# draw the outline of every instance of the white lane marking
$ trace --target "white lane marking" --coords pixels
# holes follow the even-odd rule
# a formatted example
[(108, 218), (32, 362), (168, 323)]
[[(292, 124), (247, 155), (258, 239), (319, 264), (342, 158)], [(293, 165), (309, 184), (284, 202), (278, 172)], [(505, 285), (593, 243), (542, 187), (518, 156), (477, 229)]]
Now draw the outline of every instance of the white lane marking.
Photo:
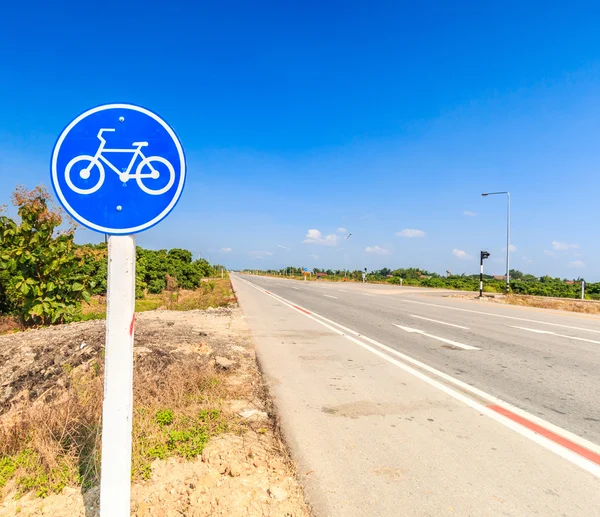
[(348, 291), (340, 289), (337, 290), (340, 292), (347, 293)]
[(600, 330), (590, 329), (561, 324), (552, 323), (524, 318), (480, 311), (455, 307), (452, 307), (412, 300), (398, 298), (396, 299), (402, 302), (430, 306), (451, 310), (461, 311), (495, 317), (510, 319), (535, 323), (538, 324), (554, 326), (584, 331), (589, 332), (600, 333)]
[(393, 325), (409, 333), (417, 333), (445, 343), (455, 347), (461, 348), (467, 350), (481, 350), (481, 349), (470, 345), (466, 345), (461, 343), (456, 342), (452, 340), (429, 334), (424, 331), (395, 324)]
[(374, 295), (366, 293), (361, 293), (365, 296), (374, 297)]
[(510, 411), (596, 453), (600, 453), (600, 446), (527, 412), (485, 392), (467, 384), (389, 347), (312, 311), (308, 314), (303, 312), (310, 310), (294, 304), (279, 296), (268, 293), (263, 289), (247, 281), (243, 280), (256, 289), (279, 300), (283, 304), (287, 306), (364, 348), (443, 392), (527, 438), (544, 447), (577, 466), (600, 478), (600, 466), (567, 449), (506, 417), (413, 368), (405, 364), (335, 328), (338, 327), (375, 345), (389, 353), (397, 356), (475, 395), (496, 405), (501, 405)]
[(554, 336), (566, 338), (581, 341), (597, 344), (600, 344), (600, 341), (577, 337), (560, 334), (554, 332), (537, 329), (525, 328), (527, 327), (513, 326), (511, 325), (510, 327), (540, 334), (554, 335)]
[(291, 286), (292, 289), (297, 290), (301, 290), (299, 288)]
[(330, 298), (337, 299), (337, 297), (335, 296), (324, 294), (323, 296)]
[(424, 317), (415, 315), (410, 315), (411, 317), (424, 320), (441, 324), (467, 330), (470, 328), (463, 326), (454, 324), (441, 321)]

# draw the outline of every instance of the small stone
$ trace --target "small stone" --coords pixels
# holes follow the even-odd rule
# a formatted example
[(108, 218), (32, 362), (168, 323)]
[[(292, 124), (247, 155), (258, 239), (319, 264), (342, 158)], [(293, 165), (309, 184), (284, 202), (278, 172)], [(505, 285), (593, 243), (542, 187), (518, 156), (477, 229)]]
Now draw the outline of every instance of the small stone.
[(232, 477), (239, 477), (241, 474), (241, 467), (238, 462), (233, 462), (229, 468), (229, 475)]
[(269, 496), (273, 499), (277, 500), (278, 501), (282, 501), (286, 499), (287, 497), (287, 492), (282, 488), (277, 486), (273, 486), (268, 489)]
[(227, 358), (219, 356), (218, 355), (215, 359), (215, 366), (223, 370), (229, 370), (235, 363), (231, 360)]
[(242, 418), (256, 420), (266, 420), (268, 417), (267, 413), (256, 409), (248, 409), (238, 413), (238, 415), (242, 417)]

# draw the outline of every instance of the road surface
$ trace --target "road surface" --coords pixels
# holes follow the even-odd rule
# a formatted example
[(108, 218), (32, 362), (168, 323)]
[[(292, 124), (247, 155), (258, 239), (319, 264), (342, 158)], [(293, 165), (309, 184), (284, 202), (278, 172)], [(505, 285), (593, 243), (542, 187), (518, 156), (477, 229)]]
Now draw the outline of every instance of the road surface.
[(352, 283), (308, 282), (244, 275), (232, 275), (233, 286), (256, 339), (258, 356), (276, 401), (286, 439), (299, 466), (299, 474), (317, 516), (534, 516), (600, 516), (600, 318), (451, 298), (441, 291)]

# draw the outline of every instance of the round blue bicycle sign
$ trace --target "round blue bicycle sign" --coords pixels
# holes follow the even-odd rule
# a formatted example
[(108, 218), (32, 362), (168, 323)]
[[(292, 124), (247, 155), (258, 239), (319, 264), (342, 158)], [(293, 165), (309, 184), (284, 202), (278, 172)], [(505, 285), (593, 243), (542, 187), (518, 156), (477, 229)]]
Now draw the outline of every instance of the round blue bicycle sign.
[(51, 181), (59, 201), (74, 219), (92, 230), (109, 234), (132, 234), (148, 229), (166, 217), (176, 204), (183, 190), (186, 173), (186, 164), (183, 148), (173, 129), (156, 114), (144, 108), (129, 104), (108, 104), (91, 109), (80, 115), (63, 130), (54, 147), (51, 162)]

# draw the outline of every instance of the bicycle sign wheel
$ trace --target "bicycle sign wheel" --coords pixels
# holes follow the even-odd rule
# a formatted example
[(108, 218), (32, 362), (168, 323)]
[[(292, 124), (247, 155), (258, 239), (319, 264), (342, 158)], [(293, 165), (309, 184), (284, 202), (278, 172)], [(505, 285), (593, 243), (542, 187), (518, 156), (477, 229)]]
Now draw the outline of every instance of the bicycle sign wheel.
[[(171, 163), (167, 160), (159, 156), (152, 156), (144, 159), (138, 166), (136, 172), (136, 180), (139, 187), (148, 194), (153, 195), (160, 195), (165, 193), (171, 188), (175, 181), (175, 172)], [(161, 187), (161, 183), (156, 183), (166, 175), (158, 171), (166, 169), (168, 176), (166, 185)], [(147, 185), (143, 182), (147, 180)], [(160, 163), (163, 167), (159, 166)]]
[[(93, 156), (85, 155), (81, 155), (72, 159), (67, 165), (65, 172), (65, 181), (72, 190), (80, 194), (90, 194), (97, 191), (103, 184), (105, 177), (105, 173), (104, 168), (101, 163), (95, 161)], [(71, 177), (71, 173), (92, 185), (87, 188), (77, 187)], [(98, 170), (98, 179), (94, 185), (92, 178), (95, 177), (94, 169)]]
[(137, 233), (152, 227), (166, 217), (178, 202), (185, 184), (186, 164), (183, 148), (175, 132), (161, 117), (149, 110), (132, 104), (108, 104), (91, 109), (78, 116), (62, 131), (54, 147), (51, 159), (51, 183), (61, 204), (76, 221), (93, 230), (103, 233), (119, 235)]

